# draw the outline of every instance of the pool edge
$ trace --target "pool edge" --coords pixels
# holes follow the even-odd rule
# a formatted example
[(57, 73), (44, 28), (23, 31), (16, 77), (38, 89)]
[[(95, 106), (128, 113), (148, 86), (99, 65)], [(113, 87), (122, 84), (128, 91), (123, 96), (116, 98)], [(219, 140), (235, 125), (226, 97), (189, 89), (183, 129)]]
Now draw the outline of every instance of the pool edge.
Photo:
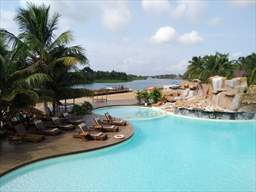
[(31, 164), (41, 161), (45, 160), (59, 157), (64, 156), (72, 155), (76, 154), (89, 152), (94, 151), (95, 151), (106, 148), (117, 145), (126, 141), (132, 138), (134, 134), (134, 130), (130, 123), (129, 124), (129, 125), (132, 131), (130, 135), (121, 140), (117, 140), (116, 142), (94, 148), (82, 150), (75, 151), (69, 152), (53, 155), (48, 156), (32, 160), (21, 164), (0, 173), (0, 178), (22, 167), (24, 167)]

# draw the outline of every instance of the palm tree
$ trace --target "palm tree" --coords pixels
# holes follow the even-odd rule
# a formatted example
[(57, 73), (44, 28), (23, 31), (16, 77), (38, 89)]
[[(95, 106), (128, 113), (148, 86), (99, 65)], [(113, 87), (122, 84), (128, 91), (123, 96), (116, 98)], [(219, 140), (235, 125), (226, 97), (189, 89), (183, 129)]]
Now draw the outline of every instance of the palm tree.
[[(50, 7), (45, 5), (37, 6), (28, 2), (27, 8), (23, 8), (19, 9), (16, 20), (22, 33), (19, 36), (28, 46), (32, 54), (31, 55), (30, 60), (33, 65), (39, 66), (40, 70), (45, 73), (50, 77), (51, 81), (41, 90), (41, 95), (43, 99), (51, 98), (53, 105), (54, 112), (57, 105), (61, 91), (59, 90), (67, 90), (71, 84), (69, 80), (70, 74), (69, 75), (70, 70), (76, 69), (76, 64), (88, 64), (88, 60), (85, 55), (83, 47), (77, 46), (67, 46), (72, 40), (72, 36), (70, 31), (64, 32), (55, 38), (55, 34), (54, 33), (57, 28), (58, 20), (60, 15), (56, 14), (50, 15)], [(69, 89), (68, 93), (72, 94), (72, 90)]]
[(189, 61), (190, 65), (188, 66), (187, 70), (184, 75), (185, 78), (190, 79), (190, 80), (199, 78), (199, 77), (201, 73), (202, 72), (201, 67), (203, 67), (203, 61), (202, 57), (195, 57), (197, 56), (193, 57), (191, 61)]
[(214, 55), (209, 55), (202, 57), (193, 57), (191, 61), (189, 61), (190, 65), (188, 66), (187, 70), (184, 75), (186, 79), (199, 79), (203, 81), (207, 81), (209, 77), (217, 75), (224, 76), (228, 78), (230, 78), (233, 76), (234, 66), (228, 57), (228, 54), (223, 54), (217, 53)]
[(252, 53), (246, 57), (240, 57), (237, 61), (237, 63), (238, 69), (244, 71), (246, 76), (247, 76), (247, 81), (249, 85), (256, 84), (256, 53)]
[[(2, 29), (0, 31), (0, 124), (8, 122), (19, 109), (33, 105), (38, 99), (38, 95), (34, 88), (39, 87), (44, 81), (48, 80), (48, 76), (42, 73), (35, 73), (31, 67), (27, 63), (27, 51), (26, 46), (13, 35)], [(12, 41), (12, 45), (10, 44)]]

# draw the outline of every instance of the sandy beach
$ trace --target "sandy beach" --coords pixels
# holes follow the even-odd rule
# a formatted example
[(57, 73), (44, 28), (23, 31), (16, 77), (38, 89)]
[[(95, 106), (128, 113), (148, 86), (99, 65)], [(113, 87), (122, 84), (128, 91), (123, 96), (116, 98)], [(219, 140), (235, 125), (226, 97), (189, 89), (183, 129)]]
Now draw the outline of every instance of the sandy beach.
[[(74, 100), (75, 104), (81, 104), (85, 101), (90, 102), (93, 106), (95, 108), (104, 106), (117, 105), (132, 105), (137, 104), (136, 95), (136, 93), (134, 92), (128, 92), (126, 93), (115, 94), (93, 97), (85, 97), (77, 98)], [(42, 110), (43, 110), (43, 103), (37, 103), (36, 106), (37, 109)], [(73, 104), (73, 99), (68, 99), (67, 102), (68, 106), (70, 104)], [(63, 100), (60, 101), (64, 104), (65, 101)], [(107, 99), (107, 101), (104, 100), (104, 101), (101, 99)], [(49, 101), (49, 106), (51, 106), (51, 104)]]

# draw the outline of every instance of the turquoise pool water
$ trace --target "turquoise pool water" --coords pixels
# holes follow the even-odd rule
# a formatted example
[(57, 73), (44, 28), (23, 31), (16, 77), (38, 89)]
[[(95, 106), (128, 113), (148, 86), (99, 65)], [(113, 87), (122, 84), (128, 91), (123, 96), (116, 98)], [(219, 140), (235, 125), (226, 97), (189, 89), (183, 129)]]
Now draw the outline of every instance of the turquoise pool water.
[(197, 191), (208, 192), (219, 191), (224, 192), (228, 191), (233, 192), (256, 191), (256, 125), (255, 121), (211, 121), (167, 115), (157, 110), (152, 112), (149, 108), (130, 107), (114, 107), (110, 108), (104, 108), (95, 110), (96, 113), (102, 114), (107, 111), (116, 116), (129, 119), (135, 130), (133, 138), (119, 145), (97, 151), (56, 158), (39, 162), (26, 166), (8, 174), (0, 179), (0, 191), (91, 191)]

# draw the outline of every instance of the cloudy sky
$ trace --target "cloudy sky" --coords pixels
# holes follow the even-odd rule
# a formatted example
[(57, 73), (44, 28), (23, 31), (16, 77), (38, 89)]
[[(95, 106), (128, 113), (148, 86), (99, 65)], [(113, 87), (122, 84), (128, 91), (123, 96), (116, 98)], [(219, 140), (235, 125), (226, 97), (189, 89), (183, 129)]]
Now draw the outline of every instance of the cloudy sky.
[[(247, 55), (256, 51), (256, 0), (201, 0), (129, 0), (117, 0), (113, 1), (109, 0), (44, 0), (45, 3), (51, 5), (51, 11), (60, 13), (61, 15), (59, 26), (56, 35), (66, 30), (72, 30), (74, 37), (74, 43), (82, 45), (86, 50), (87, 55), (90, 61), (90, 66), (96, 70), (110, 70), (123, 71), (129, 73), (148, 75), (172, 73), (183, 73), (191, 57), (208, 54), (214, 54), (216, 51), (224, 53), (229, 53), (231, 58), (236, 58), (243, 55)], [(18, 33), (18, 29), (13, 19), (18, 8), (26, 6), (26, 0), (0, 0), (0, 27), (5, 28), (16, 34)], [(43, 0), (30, 0), (29, 2), (41, 4)]]

